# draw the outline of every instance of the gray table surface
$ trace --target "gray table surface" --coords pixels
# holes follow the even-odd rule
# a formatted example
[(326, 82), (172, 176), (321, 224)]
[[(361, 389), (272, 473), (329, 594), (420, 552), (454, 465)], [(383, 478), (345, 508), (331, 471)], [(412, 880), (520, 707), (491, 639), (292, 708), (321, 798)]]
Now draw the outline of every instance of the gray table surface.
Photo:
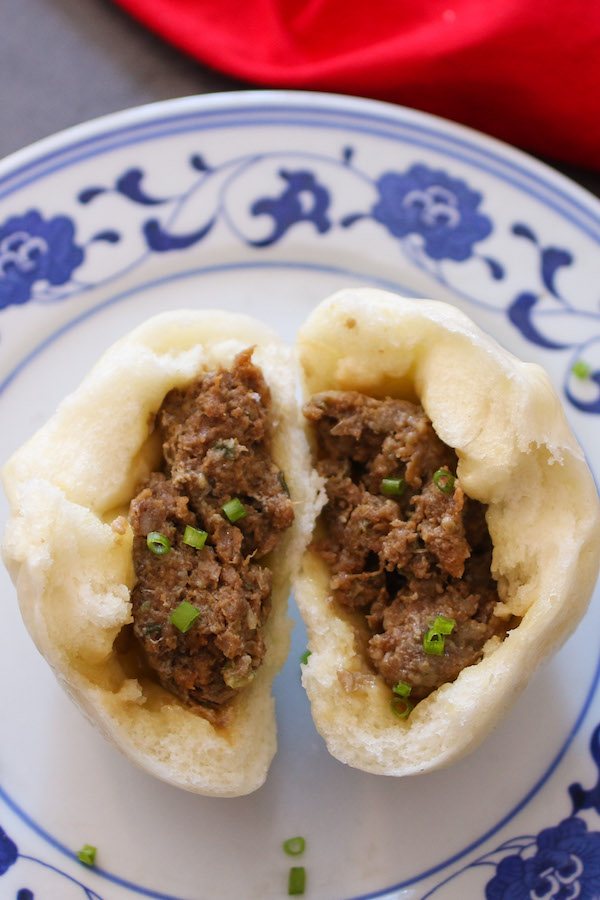
[[(206, 67), (185, 56), (134, 21), (108, 0), (0, 0), (0, 158), (42, 137), (100, 115), (158, 100), (210, 92), (244, 89), (250, 86)], [(594, 193), (600, 198), (600, 173), (545, 160)]]

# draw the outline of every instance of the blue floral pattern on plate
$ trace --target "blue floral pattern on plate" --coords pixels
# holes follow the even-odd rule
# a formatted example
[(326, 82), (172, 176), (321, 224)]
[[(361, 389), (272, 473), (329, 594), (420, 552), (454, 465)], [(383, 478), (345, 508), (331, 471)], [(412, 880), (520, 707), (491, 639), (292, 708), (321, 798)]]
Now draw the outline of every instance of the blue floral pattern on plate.
[[(116, 178), (112, 186), (93, 185), (80, 188), (78, 202), (85, 206), (110, 193), (145, 208), (169, 207), (168, 215), (148, 218), (140, 226), (147, 250), (135, 259), (128, 259), (108, 280), (114, 279), (143, 262), (149, 253), (166, 253), (187, 250), (207, 240), (219, 219), (226, 223), (243, 243), (260, 251), (282, 241), (290, 229), (301, 223), (312, 223), (317, 239), (336, 227), (351, 228), (367, 220), (382, 226), (396, 241), (409, 262), (480, 307), (486, 302), (469, 294), (443, 266), (443, 262), (461, 263), (478, 258), (486, 265), (491, 279), (501, 282), (506, 276), (507, 263), (479, 252), (478, 248), (495, 230), (482, 193), (447, 172), (418, 163), (403, 171), (386, 171), (373, 180), (354, 165), (355, 149), (346, 146), (337, 159), (305, 154), (305, 168), (280, 167), (282, 153), (240, 157), (212, 166), (198, 153), (187, 160), (193, 176), (189, 187), (179, 195), (155, 196), (144, 188), (145, 173), (141, 167), (129, 168)], [(600, 314), (584, 313), (560, 294), (555, 281), (561, 269), (575, 264), (575, 254), (567, 248), (540, 245), (534, 230), (525, 222), (514, 222), (511, 231), (514, 238), (529, 241), (539, 258), (539, 285), (528, 285), (514, 297), (508, 297), (504, 311), (512, 325), (529, 341), (549, 351), (571, 351), (565, 371), (564, 392), (568, 401), (582, 412), (600, 414), (600, 370), (584, 361), (588, 354), (593, 358), (600, 344)], [(30, 300), (63, 299), (94, 288), (99, 284), (74, 278), (90, 244), (98, 241), (118, 245), (122, 236), (116, 227), (95, 234), (86, 244), (75, 242), (76, 223), (62, 213), (45, 220), (36, 209), (11, 217), (0, 226), (0, 308)], [(273, 164), (283, 187), (277, 196), (258, 196), (249, 204), (249, 217), (269, 216), (273, 223), (265, 236), (255, 239), (233, 223), (228, 207), (227, 193), (239, 179), (251, 179), (256, 166), (267, 161)], [(351, 210), (335, 220), (331, 213), (334, 191), (313, 168), (324, 162), (341, 167), (372, 187), (376, 199), (368, 210)], [(201, 187), (216, 177), (224, 178), (215, 207), (195, 229), (177, 232), (176, 222)], [(559, 317), (582, 323), (572, 340), (559, 340), (546, 333), (548, 323), (556, 327)], [(552, 310), (541, 301), (550, 297), (554, 303)]]
[(441, 882), (422, 896), (420, 900), (428, 900), (446, 886), (455, 882), (471, 870), (481, 867), (491, 867), (496, 871), (485, 886), (485, 900), (589, 900), (597, 900), (600, 896), (600, 831), (589, 831), (587, 823), (577, 814), (592, 808), (600, 816), (600, 724), (591, 737), (590, 751), (598, 772), (598, 782), (592, 790), (586, 790), (578, 783), (569, 787), (572, 804), (572, 813), (557, 825), (542, 829), (537, 836), (523, 836), (510, 840), (461, 869)]
[[(420, 900), (428, 900), (442, 888), (458, 879), (471, 869), (485, 866), (494, 868), (495, 872), (485, 886), (485, 900), (586, 900), (597, 900), (600, 895), (600, 831), (589, 831), (586, 822), (577, 815), (583, 810), (593, 808), (600, 816), (600, 725), (595, 729), (591, 742), (591, 753), (598, 770), (598, 782), (595, 788), (587, 791), (579, 784), (572, 784), (569, 789), (573, 804), (573, 812), (557, 825), (542, 829), (537, 836), (523, 836), (509, 841), (445, 879), (422, 896)], [(0, 877), (22, 857), (47, 866), (45, 862), (29, 856), (22, 856), (13, 840), (0, 828)], [(102, 900), (101, 896), (76, 879), (53, 866), (53, 870), (81, 888), (88, 900)], [(17, 900), (29, 900), (35, 896), (32, 890), (25, 888), (17, 894)]]
[(496, 874), (486, 885), (486, 900), (574, 900), (594, 900), (600, 894), (600, 832), (588, 832), (586, 822), (574, 817), (563, 820), (558, 826), (541, 830), (533, 847), (534, 855), (526, 857), (524, 853), (512, 854), (499, 863)]
[(18, 856), (18, 850), (14, 842), (9, 838), (0, 826), (0, 875), (5, 874), (8, 869), (14, 864)]
[(61, 286), (69, 282), (73, 272), (83, 262), (84, 252), (74, 241), (75, 226), (71, 219), (63, 215), (57, 215), (46, 221), (37, 210), (31, 210), (20, 216), (13, 216), (0, 226), (0, 309), (12, 304), (22, 304), (31, 299), (34, 284)]
[(489, 236), (492, 230), (492, 221), (477, 210), (483, 198), (481, 194), (470, 189), (463, 180), (450, 177), (445, 171), (434, 171), (422, 164), (412, 166), (406, 173), (387, 172), (377, 179), (376, 185), (380, 198), (371, 211), (372, 217), (386, 227), (394, 237), (403, 238), (411, 234), (420, 235), (423, 240), (423, 248), (426, 255), (435, 260), (450, 259), (460, 262), (467, 259), (473, 254), (473, 245)]
[[(81, 888), (82, 896), (90, 900), (102, 900), (100, 895), (77, 879), (49, 864), (33, 857), (21, 854), (13, 841), (0, 826), (0, 876), (4, 875), (19, 859), (29, 860), (55, 872), (74, 885)], [(34, 900), (35, 894), (30, 888), (24, 887), (17, 890), (16, 900)]]

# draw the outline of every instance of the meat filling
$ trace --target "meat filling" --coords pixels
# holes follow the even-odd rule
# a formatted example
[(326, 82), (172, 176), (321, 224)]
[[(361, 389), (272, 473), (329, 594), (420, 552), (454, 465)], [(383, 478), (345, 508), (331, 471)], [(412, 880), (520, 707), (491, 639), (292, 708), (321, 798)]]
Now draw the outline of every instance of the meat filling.
[[(457, 455), (438, 438), (424, 410), (411, 402), (392, 399), (379, 400), (352, 391), (316, 394), (303, 410), (315, 429), (318, 445), (318, 470), (325, 479), (328, 501), (323, 513), (324, 535), (314, 546), (330, 568), (332, 598), (340, 607), (362, 612), (369, 632), (365, 651), (372, 666), (392, 688), (402, 682), (411, 687), (411, 702), (419, 701), (442, 684), (455, 680), (462, 669), (481, 660), (483, 644), (493, 635), (505, 635), (507, 624), (493, 614), (498, 597), (496, 584), (490, 573), (492, 546), (485, 520), (485, 506), (465, 496), (456, 475)], [(444, 635), (441, 655), (426, 652), (423, 640), (439, 615), (454, 620), (451, 633)]]
[[(172, 390), (166, 396), (155, 419), (163, 449), (162, 470), (152, 473), (130, 505), (130, 519), (134, 534), (133, 557), (137, 582), (132, 592), (133, 631), (146, 662), (163, 686), (210, 721), (223, 722), (222, 707), (251, 681), (265, 654), (263, 627), (270, 611), (272, 572), (259, 561), (275, 548), (283, 531), (292, 524), (294, 514), (284, 475), (272, 461), (269, 419), (270, 393), (260, 370), (251, 362), (252, 348), (237, 355), (231, 370), (206, 373), (185, 388)], [(168, 553), (157, 554), (148, 549), (147, 536), (154, 531), (162, 534), (171, 545)], [(206, 544), (200, 550), (184, 542), (186, 525), (207, 533)], [(231, 524), (222, 506), (237, 498), (243, 506), (244, 515)], [(190, 625), (173, 615), (183, 603), (192, 605), (181, 608), (194, 619)]]

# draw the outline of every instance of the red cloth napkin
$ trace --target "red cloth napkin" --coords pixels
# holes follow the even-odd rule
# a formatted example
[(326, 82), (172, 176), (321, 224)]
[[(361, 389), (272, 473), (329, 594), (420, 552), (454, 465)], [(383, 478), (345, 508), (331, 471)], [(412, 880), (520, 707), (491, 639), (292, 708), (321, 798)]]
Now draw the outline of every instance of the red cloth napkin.
[(261, 85), (327, 90), (385, 99), (432, 112), (466, 124), (540, 154), (593, 168), (600, 168), (600, 3), (596, 0), (453, 0), (203, 0), (116, 0), (122, 7), (185, 52), (219, 70)]

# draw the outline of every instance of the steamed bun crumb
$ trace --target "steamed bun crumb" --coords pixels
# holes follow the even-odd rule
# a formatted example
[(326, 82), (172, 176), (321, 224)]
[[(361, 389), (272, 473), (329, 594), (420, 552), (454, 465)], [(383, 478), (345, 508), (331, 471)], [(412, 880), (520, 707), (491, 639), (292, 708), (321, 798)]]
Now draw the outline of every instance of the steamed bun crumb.
[(142, 706), (146, 701), (146, 698), (137, 679), (126, 679), (123, 683), (117, 694), (118, 698), (125, 703), (134, 703)]

